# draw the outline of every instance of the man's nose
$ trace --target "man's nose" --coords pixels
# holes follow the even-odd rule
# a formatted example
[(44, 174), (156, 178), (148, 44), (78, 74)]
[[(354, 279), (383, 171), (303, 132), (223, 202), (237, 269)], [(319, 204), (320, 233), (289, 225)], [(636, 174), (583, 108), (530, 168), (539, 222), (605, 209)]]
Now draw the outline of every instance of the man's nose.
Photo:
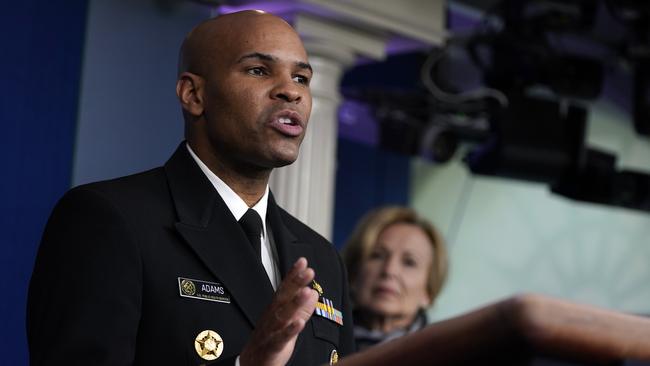
[(300, 102), (302, 99), (302, 94), (303, 92), (299, 86), (292, 80), (284, 81), (279, 82), (277, 86), (272, 91), (271, 95), (273, 99), (279, 99), (285, 101), (285, 102), (296, 103)]

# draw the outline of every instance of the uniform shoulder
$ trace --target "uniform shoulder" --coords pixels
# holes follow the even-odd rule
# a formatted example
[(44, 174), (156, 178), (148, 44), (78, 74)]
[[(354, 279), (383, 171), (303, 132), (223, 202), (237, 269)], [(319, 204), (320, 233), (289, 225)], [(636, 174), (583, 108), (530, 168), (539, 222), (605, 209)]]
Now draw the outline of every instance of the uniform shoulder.
[(159, 167), (147, 171), (117, 178), (89, 183), (83, 184), (73, 188), (67, 193), (72, 195), (91, 192), (102, 196), (115, 198), (124, 197), (125, 199), (136, 196), (140, 199), (146, 198), (147, 195), (161, 189), (167, 190), (166, 180), (164, 170)]
[(61, 199), (57, 205), (68, 205), (72, 204), (78, 207), (87, 207), (91, 205), (107, 205), (124, 213), (130, 213), (134, 215), (153, 214), (170, 206), (171, 200), (164, 169), (156, 168), (144, 172), (123, 177), (80, 185), (69, 190)]

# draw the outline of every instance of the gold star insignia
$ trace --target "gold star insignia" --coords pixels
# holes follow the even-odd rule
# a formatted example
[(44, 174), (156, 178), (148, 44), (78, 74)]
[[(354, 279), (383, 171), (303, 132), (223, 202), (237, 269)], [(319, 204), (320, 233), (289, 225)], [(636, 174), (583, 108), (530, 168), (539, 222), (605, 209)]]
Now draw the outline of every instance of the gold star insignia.
[(195, 339), (195, 349), (197, 353), (202, 359), (210, 361), (217, 359), (222, 354), (224, 345), (223, 341), (219, 334), (211, 330), (205, 330), (200, 332)]
[(338, 357), (338, 353), (335, 348), (334, 351), (333, 349), (330, 356), (330, 360), (329, 364), (331, 365), (335, 365), (334, 364), (338, 363), (339, 355)]

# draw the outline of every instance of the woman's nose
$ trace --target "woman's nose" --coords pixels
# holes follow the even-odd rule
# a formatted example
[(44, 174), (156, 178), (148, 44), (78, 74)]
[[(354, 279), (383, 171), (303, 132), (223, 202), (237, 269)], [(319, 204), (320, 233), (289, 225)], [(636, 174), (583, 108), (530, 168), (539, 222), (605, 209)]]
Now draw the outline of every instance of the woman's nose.
[(382, 270), (382, 274), (386, 276), (396, 276), (399, 272), (399, 264), (395, 257), (387, 256), (389, 257), (386, 257), (383, 263)]

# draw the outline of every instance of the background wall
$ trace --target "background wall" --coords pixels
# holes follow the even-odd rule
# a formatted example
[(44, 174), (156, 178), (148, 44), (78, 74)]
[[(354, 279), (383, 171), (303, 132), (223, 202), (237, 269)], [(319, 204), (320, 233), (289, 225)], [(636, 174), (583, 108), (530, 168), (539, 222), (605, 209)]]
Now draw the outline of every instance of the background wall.
[(27, 289), (39, 241), (48, 216), (56, 201), (71, 186), (93, 180), (108, 178), (163, 164), (182, 137), (182, 120), (174, 96), (177, 50), (185, 33), (195, 24), (210, 16), (210, 10), (204, 6), (182, 1), (126, 0), (74, 0), (61, 2), (26, 0), (5, 5), (0, 13), (0, 40), (4, 50), (0, 65), (0, 124), (1, 132), (0, 156), (3, 172), (0, 187), (2, 210), (0, 218), (0, 294), (0, 365), (26, 365), (28, 361), (25, 327), (25, 312)]
[[(650, 214), (591, 204), (574, 202), (553, 194), (544, 185), (469, 175), (458, 154), (456, 161), (439, 167), (418, 159), (412, 162), (412, 179), (411, 204), (440, 227), (449, 243), (451, 267), (449, 280), (431, 313), (434, 319), (446, 318), (518, 292), (536, 292), (633, 313), (650, 314), (650, 233)], [(626, 112), (608, 101), (604, 100), (591, 106), (588, 134), (588, 145), (617, 152), (620, 166), (650, 172), (650, 141), (635, 135)]]
[(376, 207), (384, 205), (408, 205), (409, 201), (410, 171), (410, 157), (382, 150), (372, 146), (343, 138), (339, 138), (337, 149), (337, 159), (336, 192), (334, 214), (334, 231), (332, 241), (337, 248), (342, 248), (360, 218), (366, 213)]
[(138, 0), (92, 0), (89, 6), (85, 49), (74, 164), (73, 185), (125, 175), (163, 165), (183, 138), (183, 123), (181, 111), (175, 95), (176, 67), (179, 49), (185, 34), (201, 21), (210, 17), (210, 7), (184, 1)]
[(25, 329), (25, 311), (27, 287), (37, 246), (43, 227), (56, 200), (69, 186), (80, 74), (87, 2), (75, 0), (60, 2), (26, 0), (3, 5), (0, 14), (0, 42), (4, 53), (0, 61), (0, 160), (3, 172), (0, 184), (0, 302), (0, 365), (20, 365), (28, 363)]

